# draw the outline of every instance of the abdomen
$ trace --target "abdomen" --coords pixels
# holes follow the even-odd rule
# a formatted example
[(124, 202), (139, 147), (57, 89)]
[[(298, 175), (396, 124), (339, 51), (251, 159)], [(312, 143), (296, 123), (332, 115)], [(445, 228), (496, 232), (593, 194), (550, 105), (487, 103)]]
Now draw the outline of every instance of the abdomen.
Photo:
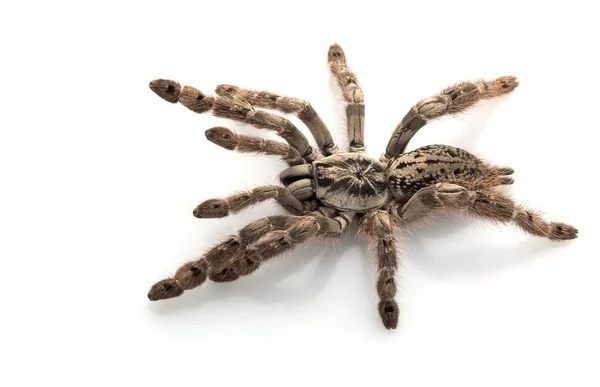
[(485, 176), (488, 169), (487, 164), (465, 150), (445, 145), (429, 145), (401, 155), (389, 161), (388, 180), (393, 193), (406, 197), (410, 197), (419, 190), (430, 185), (445, 182), (451, 182), (473, 190), (477, 189), (484, 185)]

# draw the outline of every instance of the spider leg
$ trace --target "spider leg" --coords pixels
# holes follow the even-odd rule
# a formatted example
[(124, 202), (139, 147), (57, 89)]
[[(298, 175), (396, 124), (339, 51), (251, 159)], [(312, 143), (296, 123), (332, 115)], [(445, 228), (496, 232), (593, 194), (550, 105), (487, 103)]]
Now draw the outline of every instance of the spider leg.
[(310, 146), (307, 139), (289, 120), (275, 114), (264, 111), (254, 109), (251, 104), (238, 95), (227, 95), (214, 97), (209, 96), (190, 86), (181, 87), (177, 82), (171, 80), (159, 79), (150, 82), (150, 87), (157, 95), (171, 103), (179, 102), (189, 109), (197, 113), (202, 113), (210, 111), (216, 116), (246, 123), (258, 128), (273, 130), (301, 155), (305, 161), (311, 162), (319, 156), (318, 152)]
[(331, 155), (340, 151), (333, 141), (332, 137), (327, 127), (312, 106), (307, 102), (303, 100), (291, 97), (282, 96), (266, 91), (257, 91), (244, 89), (236, 86), (228, 85), (218, 85), (215, 91), (217, 95), (234, 97), (236, 95), (242, 98), (254, 107), (264, 108), (273, 110), (277, 110), (287, 114), (295, 114), (309, 129), (321, 151), (325, 155)]
[(273, 257), (290, 250), (300, 243), (310, 240), (316, 237), (338, 237), (346, 227), (345, 223), (332, 219), (321, 216), (307, 216), (289, 229), (274, 231), (260, 237), (258, 242), (246, 250), (244, 257), (232, 261), (230, 268), (236, 273), (241, 276), (250, 274), (256, 270), (262, 263)]
[(403, 153), (409, 141), (421, 128), (434, 119), (449, 115), (461, 113), (481, 101), (501, 96), (510, 93), (518, 86), (518, 82), (514, 76), (507, 76), (488, 81), (471, 81), (457, 83), (442, 90), (440, 94), (425, 98), (412, 107), (397, 126), (388, 143), (385, 154), (380, 159), (384, 162)]
[(173, 277), (162, 280), (153, 285), (148, 294), (148, 298), (152, 301), (180, 296), (185, 291), (200, 286), (207, 278), (215, 282), (229, 282), (254, 272), (265, 261), (279, 254), (292, 249), (299, 244), (315, 237), (325, 237), (338, 236), (347, 228), (348, 224), (346, 217), (327, 218), (320, 214), (315, 214), (311, 216), (272, 216), (256, 220), (240, 230), (238, 235), (231, 236), (210, 250), (199, 259), (185, 264), (178, 269)]
[(257, 270), (261, 263), (275, 256), (292, 249), (299, 243), (321, 237), (339, 237), (351, 223), (354, 216), (354, 213), (329, 213), (327, 217), (321, 212), (316, 211), (307, 216), (299, 217), (295, 220), (289, 221), (282, 227), (274, 228), (271, 220), (266, 221), (259, 220), (250, 225), (239, 233), (246, 248), (243, 255), (239, 255), (228, 261), (227, 266), (222, 269), (220, 273), (231, 271), (240, 276), (248, 275)]
[(388, 212), (381, 210), (374, 210), (365, 214), (359, 221), (359, 233), (365, 239), (374, 247), (377, 257), (378, 274), (377, 279), (377, 291), (380, 301), (378, 307), (379, 313), (384, 326), (388, 329), (395, 329), (398, 323), (399, 309), (395, 297), (397, 292), (397, 288), (395, 276), (398, 264), (397, 261), (397, 253), (395, 244), (394, 231), (395, 222), (393, 216)]
[(240, 276), (228, 267), (228, 263), (244, 256), (246, 246), (258, 240), (261, 235), (265, 235), (276, 230), (285, 230), (299, 217), (287, 216), (271, 216), (254, 221), (239, 231), (238, 235), (233, 235), (211, 249), (200, 258), (182, 265), (171, 278), (163, 279), (152, 286), (147, 296), (152, 301), (180, 296), (186, 290), (190, 290), (203, 284), (210, 275), (210, 279), (217, 282), (223, 282), (237, 279)]
[(150, 89), (160, 97), (168, 102), (175, 104), (179, 102), (189, 109), (197, 113), (203, 113), (208, 111), (211, 109), (214, 102), (214, 98), (206, 95), (190, 86), (184, 86), (183, 90), (177, 81), (165, 79), (158, 79), (151, 81), (149, 85)]
[(287, 144), (275, 141), (268, 140), (258, 137), (239, 134), (232, 131), (224, 127), (214, 127), (206, 131), (205, 134), (208, 140), (228, 150), (236, 150), (245, 153), (263, 153), (267, 155), (274, 155), (278, 156), (289, 165), (292, 166), (303, 164), (304, 161), (298, 152)]
[(342, 96), (347, 103), (346, 110), (350, 152), (361, 152), (365, 151), (364, 138), (364, 128), (365, 114), (364, 95), (362, 90), (359, 86), (356, 76), (348, 67), (343, 49), (338, 44), (334, 44), (329, 48), (328, 55), (328, 65), (336, 81), (342, 92)]
[(249, 103), (239, 96), (235, 95), (233, 97), (227, 96), (218, 96), (215, 100), (212, 111), (215, 116), (231, 119), (247, 123), (258, 128), (273, 130), (280, 136), (288, 142), (288, 144), (297, 150), (307, 162), (312, 162), (317, 158), (318, 152), (310, 146), (306, 137), (287, 119), (278, 115), (264, 111), (254, 109)]
[[(208, 199), (197, 206), (193, 211), (193, 215), (198, 218), (221, 218), (238, 212), (254, 204), (270, 199), (275, 199), (284, 209), (293, 214), (298, 215), (303, 214), (305, 210), (303, 205), (300, 200), (305, 200), (309, 198), (306, 194), (306, 189), (303, 185), (294, 183), (296, 186), (284, 187), (272, 185), (258, 187), (251, 190), (242, 192), (223, 198)], [(312, 188), (310, 193), (312, 196)]]
[(502, 194), (485, 190), (470, 191), (458, 185), (447, 183), (441, 183), (421, 189), (398, 211), (399, 218), (406, 223), (416, 221), (437, 210), (447, 210), (462, 211), (475, 217), (503, 223), (514, 223), (527, 233), (555, 240), (575, 239), (579, 231), (574, 227), (564, 223), (546, 221), (537, 213), (517, 204), (511, 199)]

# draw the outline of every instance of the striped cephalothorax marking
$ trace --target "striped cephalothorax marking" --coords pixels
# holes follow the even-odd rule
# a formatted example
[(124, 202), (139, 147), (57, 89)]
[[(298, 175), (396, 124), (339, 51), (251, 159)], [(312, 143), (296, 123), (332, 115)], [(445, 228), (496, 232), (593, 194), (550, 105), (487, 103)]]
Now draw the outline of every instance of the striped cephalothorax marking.
[[(522, 207), (506, 196), (493, 190), (495, 186), (513, 183), (512, 168), (493, 166), (464, 150), (444, 145), (430, 145), (405, 153), (408, 143), (418, 130), (434, 119), (463, 112), (480, 101), (508, 94), (519, 85), (515, 77), (507, 76), (488, 81), (480, 80), (457, 83), (415, 104), (396, 127), (380, 160), (365, 155), (364, 135), (365, 113), (364, 95), (357, 78), (348, 65), (345, 54), (339, 45), (331, 45), (327, 56), (328, 64), (346, 104), (346, 125), (349, 143), (346, 152), (340, 152), (325, 124), (311, 105), (303, 100), (263, 91), (249, 90), (230, 85), (219, 85), (213, 97), (189, 86), (182, 87), (174, 80), (158, 79), (150, 82), (150, 88), (167, 102), (178, 103), (199, 114), (210, 112), (214, 115), (277, 133), (285, 143), (236, 133), (225, 127), (211, 128), (205, 132), (208, 140), (228, 150), (277, 156), (289, 166), (280, 175), (282, 185), (261, 186), (223, 198), (207, 199), (194, 209), (193, 215), (198, 218), (219, 218), (231, 215), (262, 201), (275, 199), (288, 214), (264, 217), (253, 222), (197, 258), (181, 266), (173, 276), (154, 283), (148, 294), (150, 301), (173, 298), (210, 280), (214, 282), (227, 282), (252, 273), (272, 257), (290, 250), (299, 244), (319, 238), (338, 238), (354, 221), (358, 222), (359, 235), (369, 243), (376, 255), (378, 269), (376, 288), (380, 300), (377, 309), (386, 329), (397, 328), (399, 314), (395, 274), (398, 267), (394, 230), (421, 220), (437, 210), (465, 212), (482, 219), (515, 224), (528, 233), (554, 240), (574, 239), (578, 230), (568, 224), (545, 221), (537, 212)], [(313, 148), (306, 136), (287, 118), (264, 109), (295, 115), (307, 128), (318, 147)]]
[(341, 153), (313, 162), (313, 168), (316, 199), (324, 204), (338, 209), (362, 212), (383, 206), (389, 199), (389, 194), (387, 186), (385, 168), (381, 163), (360, 153)]

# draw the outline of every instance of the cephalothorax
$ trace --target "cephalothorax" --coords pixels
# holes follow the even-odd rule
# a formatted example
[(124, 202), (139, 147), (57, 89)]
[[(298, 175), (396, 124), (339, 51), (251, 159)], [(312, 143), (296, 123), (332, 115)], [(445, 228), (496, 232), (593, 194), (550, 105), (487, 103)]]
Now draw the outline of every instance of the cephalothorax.
[[(364, 96), (355, 76), (348, 67), (344, 53), (338, 44), (329, 48), (328, 63), (347, 104), (346, 109), (349, 144), (348, 152), (340, 152), (326, 126), (309, 103), (296, 98), (286, 97), (263, 91), (253, 91), (223, 84), (216, 88), (216, 96), (209, 96), (189, 86), (181, 87), (178, 82), (162, 79), (151, 81), (150, 88), (162, 98), (173, 103), (179, 102), (194, 112), (201, 113), (211, 111), (214, 115), (246, 123), (258, 128), (273, 130), (288, 144), (235, 133), (223, 126), (206, 130), (206, 136), (210, 141), (227, 149), (245, 152), (257, 152), (281, 157), (289, 166), (280, 175), (282, 186), (263, 186), (221, 199), (209, 199), (197, 206), (192, 213), (199, 218), (218, 218), (230, 215), (261, 201), (274, 198), (290, 215), (269, 216), (253, 222), (208, 251), (203, 256), (180, 267), (173, 277), (157, 282), (148, 293), (150, 301), (171, 298), (200, 285), (208, 279), (217, 282), (227, 282), (252, 273), (265, 261), (311, 238), (337, 238), (354, 222), (358, 221), (360, 235), (374, 246), (377, 257), (378, 273), (376, 289), (380, 300), (378, 309), (385, 328), (392, 329), (397, 327), (399, 310), (395, 300), (397, 259), (395, 230), (424, 219), (436, 211), (453, 211), (492, 221), (515, 224), (528, 233), (554, 240), (577, 238), (577, 229), (564, 223), (546, 222), (540, 215), (517, 204), (493, 187), (512, 183), (513, 168), (492, 165), (461, 149), (443, 145), (430, 145), (405, 153), (406, 146), (415, 133), (433, 119), (462, 112), (480, 101), (508, 94), (518, 86), (516, 78), (508, 76), (488, 81), (461, 82), (447, 88), (438, 95), (421, 100), (408, 112), (394, 131), (384, 154), (377, 160), (366, 155), (364, 144)], [(314, 149), (303, 134), (288, 119), (260, 108), (295, 115), (308, 127), (319, 149)]]

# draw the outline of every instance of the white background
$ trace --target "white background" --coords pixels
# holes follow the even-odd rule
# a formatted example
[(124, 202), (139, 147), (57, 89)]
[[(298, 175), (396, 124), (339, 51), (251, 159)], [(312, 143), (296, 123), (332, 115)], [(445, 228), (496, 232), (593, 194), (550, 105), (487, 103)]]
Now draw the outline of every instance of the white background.
[[(599, 276), (596, 178), (598, 171), (598, 11), (578, 1), (530, 5), (526, 2), (348, 2), (201, 2), (50, 2), (6, 2), (1, 6), (2, 84), (0, 115), (2, 316), (0, 385), (125, 386), (315, 385), (486, 386), (599, 386)], [(516, 229), (442, 218), (437, 227), (408, 234), (401, 240), (401, 321), (397, 331), (384, 330), (377, 312), (374, 265), (365, 247), (349, 232), (339, 246), (303, 246), (253, 275), (229, 284), (207, 283), (175, 300), (150, 304), (145, 296), (150, 285), (250, 221), (279, 211), (273, 203), (265, 203), (234, 217), (218, 220), (197, 220), (191, 210), (201, 201), (258, 185), (276, 183), (283, 164), (275, 158), (243, 155), (219, 148), (204, 138), (204, 130), (226, 122), (163, 102), (148, 89), (149, 80), (168, 77), (211, 93), (217, 84), (230, 83), (310, 100), (330, 127), (338, 144), (345, 144), (342, 105), (326, 68), (326, 52), (334, 41), (342, 45), (367, 97), (366, 141), (371, 154), (378, 158), (399, 120), (415, 102), (456, 81), (516, 74), (522, 84), (511, 96), (473, 110), (468, 116), (437, 121), (420, 131), (409, 148), (439, 142), (466, 148), (495, 163), (515, 167), (516, 184), (508, 190), (516, 199), (580, 229), (580, 239), (560, 244), (525, 236)], [(244, 126), (225, 123), (238, 132), (268, 134)]]

